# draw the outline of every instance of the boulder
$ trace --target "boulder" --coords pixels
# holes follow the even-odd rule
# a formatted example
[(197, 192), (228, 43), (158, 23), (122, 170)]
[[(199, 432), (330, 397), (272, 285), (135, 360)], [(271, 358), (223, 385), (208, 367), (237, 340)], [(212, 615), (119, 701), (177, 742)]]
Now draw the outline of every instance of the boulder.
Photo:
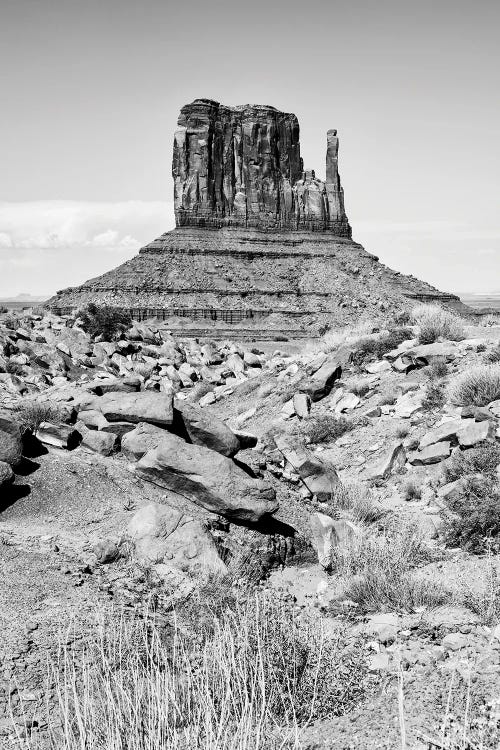
[(77, 423), (77, 426), (82, 435), (82, 447), (105, 456), (109, 456), (116, 450), (118, 438), (114, 434), (101, 431), (87, 429), (82, 423)]
[(102, 429), (109, 424), (107, 420), (101, 412), (97, 410), (93, 409), (94, 410), (81, 410), (78, 415), (79, 421), (83, 423), (88, 429), (92, 429), (97, 430)]
[[(82, 435), (80, 431), (73, 426), (61, 423), (56, 424), (47, 422), (42, 422), (36, 434), (39, 441), (43, 444), (62, 449), (71, 450), (75, 449), (80, 443), (82, 439)], [(83, 430), (88, 429), (81, 423)]]
[(14, 473), (10, 465), (4, 461), (0, 461), (0, 489), (4, 488), (11, 484), (14, 480)]
[(425, 465), (438, 463), (448, 458), (451, 452), (451, 445), (449, 441), (441, 441), (441, 442), (430, 445), (426, 447), (422, 450), (411, 453), (408, 459), (412, 465)]
[(311, 408), (311, 400), (308, 394), (299, 392), (296, 392), (293, 397), (293, 405), (295, 413), (300, 419), (302, 419), (308, 416), (310, 412)]
[(387, 450), (379, 461), (367, 470), (367, 478), (370, 480), (377, 480), (386, 478), (396, 471), (400, 471), (404, 466), (406, 462), (406, 452), (402, 442), (397, 442)]
[(285, 436), (275, 436), (275, 444), (285, 459), (299, 476), (302, 482), (312, 495), (316, 495), (318, 501), (326, 501), (330, 499), (335, 488), (340, 482), (338, 475), (333, 465), (326, 461), (322, 460), (301, 445), (291, 446)]
[(225, 423), (213, 416), (207, 414), (202, 408), (185, 402), (181, 403), (177, 401), (174, 408), (174, 420), (170, 429), (181, 437), (186, 438), (189, 442), (206, 447), (225, 456), (234, 456), (240, 449), (240, 444), (235, 434)]
[(278, 507), (275, 497), (275, 492), (269, 484), (253, 478), (230, 459), (216, 452), (201, 446), (186, 443), (174, 434), (166, 434), (166, 438), (159, 447), (147, 452), (136, 465), (136, 474), (142, 478), (179, 494), (210, 511), (237, 520), (247, 522), (257, 522), (264, 516), (274, 513)]
[(368, 373), (373, 374), (377, 374), (391, 370), (391, 364), (386, 360), (382, 360), (372, 363), (368, 363), (364, 368)]
[(107, 393), (100, 397), (96, 397), (90, 402), (90, 407), (101, 411), (109, 422), (122, 421), (135, 423), (146, 422), (166, 427), (171, 425), (173, 420), (173, 400), (171, 394), (155, 391), (143, 391), (135, 393)]
[(134, 545), (136, 558), (140, 564), (146, 565), (165, 564), (196, 575), (206, 576), (216, 574), (224, 575), (228, 570), (218, 554), (215, 543), (203, 523), (166, 504), (150, 503), (136, 512), (128, 526), (127, 533)]
[(7, 415), (0, 415), (0, 461), (4, 462), (14, 467), (20, 463), (22, 458), (22, 440), (20, 428), (16, 422)]
[(326, 570), (330, 570), (333, 563), (333, 553), (335, 548), (343, 543), (348, 542), (355, 534), (359, 533), (357, 527), (353, 524), (345, 519), (335, 520), (329, 516), (315, 511), (310, 518), (310, 523), (312, 542), (318, 556), (318, 563)]
[(382, 613), (371, 615), (368, 619), (364, 629), (366, 634), (374, 638), (384, 645), (392, 644), (396, 639), (400, 625), (400, 621), (398, 615), (393, 613)]
[(115, 377), (96, 379), (86, 386), (88, 390), (100, 395), (107, 393), (120, 392), (136, 392), (140, 390), (141, 384), (140, 378), (133, 376), (126, 376), (122, 378)]
[(328, 359), (309, 379), (303, 386), (301, 384), (301, 390), (309, 395), (313, 402), (319, 401), (330, 393), (335, 382), (340, 379), (342, 372), (342, 367), (336, 359)]
[(420, 440), (419, 447), (421, 450), (430, 445), (443, 441), (452, 440), (456, 440), (458, 432), (471, 425), (475, 424), (474, 420), (450, 420), (438, 425), (425, 434)]
[(471, 447), (489, 438), (494, 436), (495, 430), (493, 424), (486, 420), (478, 422), (473, 421), (464, 426), (457, 433), (459, 445), (465, 448)]
[(165, 430), (157, 426), (146, 423), (139, 423), (135, 428), (123, 435), (121, 442), (121, 451), (130, 461), (139, 461), (145, 453), (158, 447), (165, 438), (166, 434)]

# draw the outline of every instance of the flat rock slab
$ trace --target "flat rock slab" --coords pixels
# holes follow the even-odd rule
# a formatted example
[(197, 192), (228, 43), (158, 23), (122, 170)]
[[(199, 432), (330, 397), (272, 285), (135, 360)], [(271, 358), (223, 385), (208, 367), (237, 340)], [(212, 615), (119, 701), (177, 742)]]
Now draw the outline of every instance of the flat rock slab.
[(372, 467), (367, 470), (367, 479), (372, 480), (385, 479), (392, 473), (402, 469), (406, 462), (406, 454), (405, 449), (402, 443), (398, 442), (393, 445), (388, 449), (380, 460), (375, 463)]
[(460, 419), (456, 420), (450, 420), (433, 428), (422, 437), (419, 444), (420, 451), (430, 445), (443, 441), (456, 440), (459, 433), (469, 427), (475, 424), (474, 420), (469, 420)]
[(471, 447), (481, 442), (494, 435), (494, 429), (492, 425), (489, 421), (484, 421), (478, 422), (472, 421), (463, 427), (457, 434), (458, 441), (461, 446), (466, 448)]
[(342, 372), (341, 364), (335, 359), (328, 359), (301, 388), (302, 391), (308, 394), (313, 402), (319, 401), (330, 393), (335, 382), (340, 379)]
[(206, 509), (231, 519), (254, 523), (259, 521), (263, 516), (274, 513), (278, 507), (273, 489), (268, 483), (253, 478), (230, 459), (216, 452), (203, 447), (187, 443), (175, 435), (167, 433), (160, 446), (146, 453), (136, 465), (136, 474), (140, 477), (179, 494)]
[(100, 410), (109, 422), (123, 421), (135, 423), (144, 422), (167, 427), (171, 425), (173, 420), (173, 404), (172, 395), (155, 391), (143, 391), (135, 393), (112, 392), (92, 399), (88, 408)]
[(335, 488), (339, 484), (340, 480), (334, 466), (330, 462), (321, 460), (321, 459), (302, 446), (291, 446), (284, 436), (275, 436), (275, 442), (277, 447), (285, 459), (293, 468), (311, 494), (316, 495), (319, 501), (325, 501), (330, 499)]
[(441, 441), (441, 442), (430, 445), (426, 447), (421, 451), (413, 452), (409, 457), (409, 462), (413, 465), (425, 465), (438, 463), (448, 458), (451, 452), (451, 445), (449, 441)]

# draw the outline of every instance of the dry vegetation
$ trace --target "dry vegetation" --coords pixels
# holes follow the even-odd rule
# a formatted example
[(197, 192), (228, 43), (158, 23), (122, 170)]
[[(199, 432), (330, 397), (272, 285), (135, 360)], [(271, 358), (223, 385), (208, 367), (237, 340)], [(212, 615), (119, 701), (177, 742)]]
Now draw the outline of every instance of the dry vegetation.
[(449, 396), (452, 402), (458, 405), (467, 406), (467, 405), (484, 406), (495, 400), (500, 398), (500, 364), (496, 364), (478, 365), (471, 368), (454, 379), (450, 385)]
[(433, 343), (442, 339), (457, 341), (461, 340), (465, 337), (463, 325), (460, 319), (448, 311), (437, 305), (424, 304), (418, 306), (413, 309), (411, 314), (412, 322), (417, 325), (418, 331), (418, 338), (421, 344), (426, 344)]

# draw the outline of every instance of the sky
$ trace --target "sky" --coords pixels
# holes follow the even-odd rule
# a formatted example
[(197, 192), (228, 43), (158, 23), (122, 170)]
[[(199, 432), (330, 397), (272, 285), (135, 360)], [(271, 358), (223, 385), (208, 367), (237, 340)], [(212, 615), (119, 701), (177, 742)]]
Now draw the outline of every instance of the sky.
[(393, 268), (422, 278), (448, 292), (488, 293), (500, 291), (500, 182), (500, 44), (500, 3), (496, 0), (262, 0), (84, 0), (0, 0), (0, 297), (24, 293), (47, 295), (95, 276), (133, 256), (140, 246), (174, 226), (171, 169), (172, 139), (181, 105), (203, 96), (228, 104), (259, 103), (297, 114), (301, 127), (301, 150), (305, 165), (324, 178), (327, 129), (337, 127), (340, 139), (339, 163), (347, 210), (355, 239)]

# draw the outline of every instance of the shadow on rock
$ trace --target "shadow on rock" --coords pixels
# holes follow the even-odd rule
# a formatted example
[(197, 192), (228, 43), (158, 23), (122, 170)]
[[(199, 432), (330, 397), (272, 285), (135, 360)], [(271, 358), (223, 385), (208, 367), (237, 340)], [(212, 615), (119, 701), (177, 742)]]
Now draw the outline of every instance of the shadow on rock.
[(2, 488), (0, 500), (0, 513), (6, 510), (16, 502), (21, 499), (28, 496), (30, 494), (31, 490), (30, 486), (26, 484), (21, 484), (19, 485), (15, 484)]

